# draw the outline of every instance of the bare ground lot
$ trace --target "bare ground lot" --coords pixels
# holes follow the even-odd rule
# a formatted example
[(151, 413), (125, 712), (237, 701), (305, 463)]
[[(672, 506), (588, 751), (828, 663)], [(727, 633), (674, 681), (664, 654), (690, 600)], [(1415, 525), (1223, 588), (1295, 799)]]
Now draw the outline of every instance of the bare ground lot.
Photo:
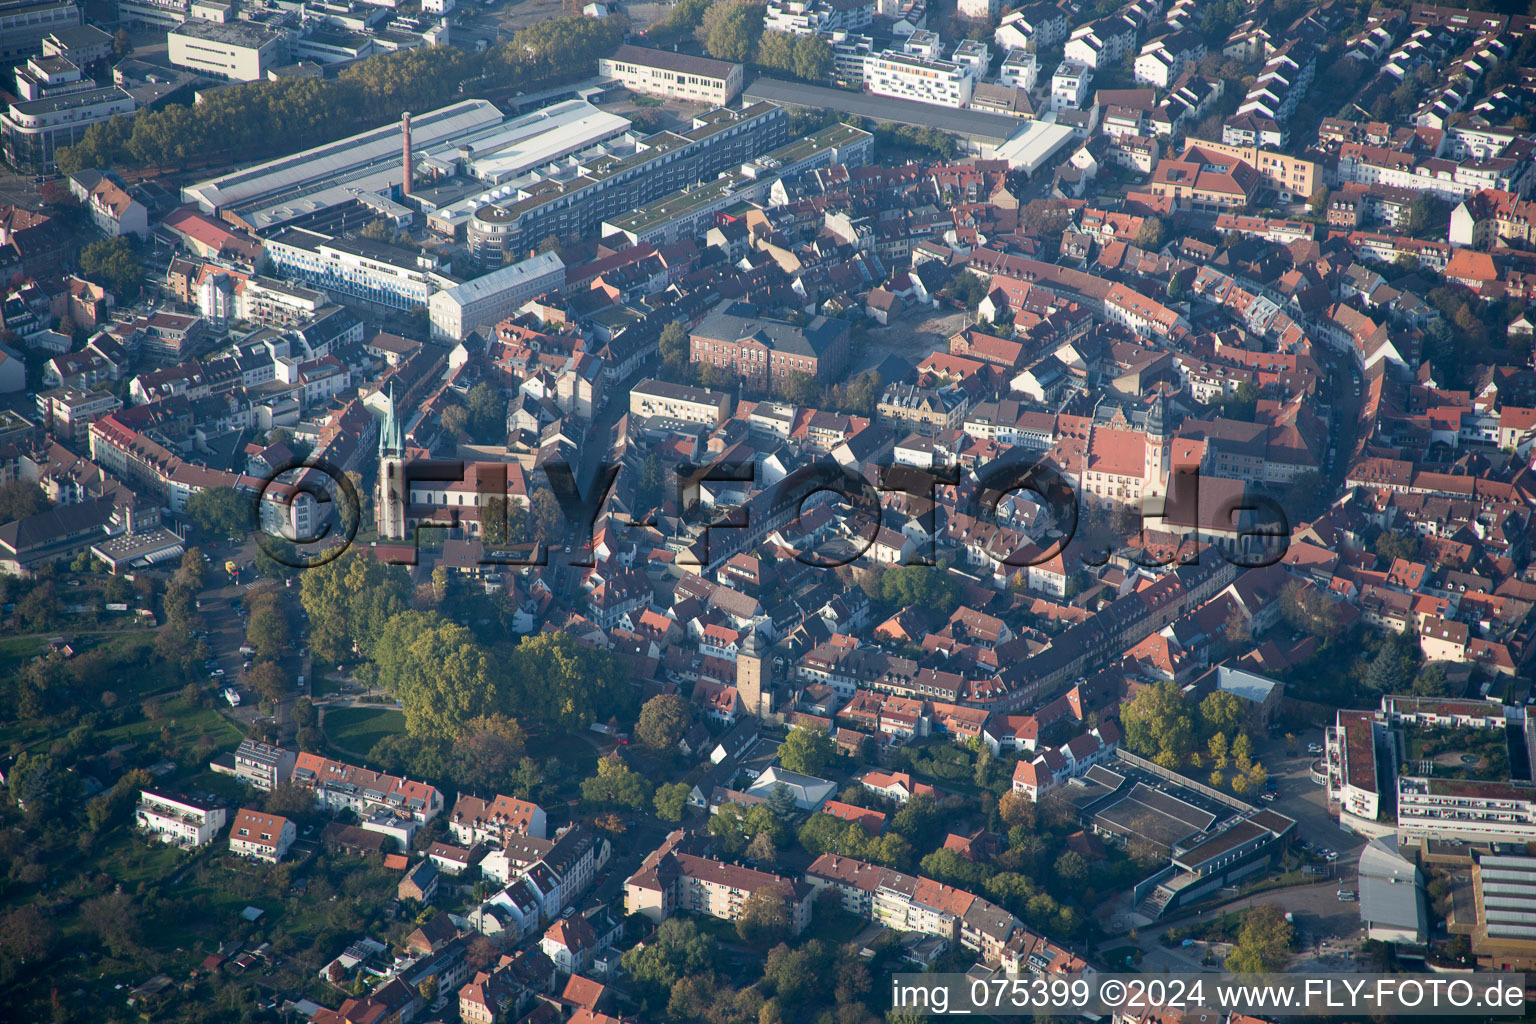
[(968, 316), (964, 311), (940, 310), (924, 315), (907, 314), (888, 326), (872, 328), (857, 342), (850, 377), (874, 367), (891, 354), (916, 364), (934, 352), (948, 352), (948, 339), (968, 324)]

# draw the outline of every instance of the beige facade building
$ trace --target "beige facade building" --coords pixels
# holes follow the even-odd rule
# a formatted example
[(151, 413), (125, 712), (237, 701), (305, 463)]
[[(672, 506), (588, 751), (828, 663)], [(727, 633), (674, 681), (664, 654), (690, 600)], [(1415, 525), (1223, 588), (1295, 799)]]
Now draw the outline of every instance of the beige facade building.
[(653, 379), (643, 380), (630, 390), (629, 415), (641, 418), (703, 424), (713, 428), (730, 416), (733, 402), (728, 393), (680, 385)]
[(612, 56), (599, 60), (599, 75), (618, 81), (633, 92), (667, 98), (722, 105), (730, 103), (743, 88), (743, 65), (696, 56), (627, 45), (621, 46)]

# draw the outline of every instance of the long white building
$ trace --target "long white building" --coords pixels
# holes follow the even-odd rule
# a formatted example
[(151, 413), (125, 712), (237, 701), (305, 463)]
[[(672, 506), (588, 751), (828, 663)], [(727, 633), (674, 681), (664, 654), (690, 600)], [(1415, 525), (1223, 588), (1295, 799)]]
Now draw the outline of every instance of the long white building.
[(288, 228), (266, 240), (265, 251), (275, 275), (332, 293), (345, 294), (395, 309), (409, 309), (426, 305), (435, 292), (456, 286), (453, 279), (404, 257), (403, 252), (361, 239), (341, 239), (298, 228)]
[(527, 301), (545, 292), (562, 288), (565, 282), (565, 265), (555, 253), (547, 252), (433, 294), (428, 304), (433, 337), (458, 342), (478, 325), (498, 323)]
[(869, 93), (948, 107), (962, 108), (969, 104), (975, 87), (974, 69), (951, 61), (929, 59), (906, 53), (887, 51), (869, 57), (864, 63), (864, 84)]
[[(183, 201), (196, 204), (203, 213), (214, 214), (258, 232), (268, 231), (296, 219), (354, 200), (358, 193), (383, 193), (399, 187), (403, 181), (402, 130), (399, 124), (386, 125), (304, 151), (197, 183), (183, 189)], [(474, 98), (411, 117), (412, 145), (416, 151), (427, 151), (502, 122), (503, 114), (487, 101)]]

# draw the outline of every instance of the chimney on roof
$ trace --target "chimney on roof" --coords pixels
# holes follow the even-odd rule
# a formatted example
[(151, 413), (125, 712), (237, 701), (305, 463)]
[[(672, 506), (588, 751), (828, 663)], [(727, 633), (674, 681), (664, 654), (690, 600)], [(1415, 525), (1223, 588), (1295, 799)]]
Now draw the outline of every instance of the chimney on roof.
[(402, 195), (407, 196), (412, 195), (413, 179), (413, 170), (410, 115), (409, 110), (402, 113), (403, 167)]

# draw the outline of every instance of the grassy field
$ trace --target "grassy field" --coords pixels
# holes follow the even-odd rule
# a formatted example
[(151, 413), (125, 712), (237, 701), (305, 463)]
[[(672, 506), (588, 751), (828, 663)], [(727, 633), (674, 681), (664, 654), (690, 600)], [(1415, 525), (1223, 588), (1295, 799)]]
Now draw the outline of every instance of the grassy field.
[(158, 720), (143, 719), (99, 732), (99, 741), (106, 749), (121, 743), (140, 742), (158, 736), (162, 729), (170, 731), (174, 743), (179, 745), (195, 743), (206, 734), (215, 748), (230, 748), (238, 745), (244, 734), (238, 727), (210, 707), (190, 707), (178, 695), (163, 702)]
[(405, 730), (404, 714), (397, 709), (382, 707), (348, 707), (326, 710), (323, 722), (325, 734), (330, 743), (340, 749), (365, 757), (377, 742), (385, 737)]

